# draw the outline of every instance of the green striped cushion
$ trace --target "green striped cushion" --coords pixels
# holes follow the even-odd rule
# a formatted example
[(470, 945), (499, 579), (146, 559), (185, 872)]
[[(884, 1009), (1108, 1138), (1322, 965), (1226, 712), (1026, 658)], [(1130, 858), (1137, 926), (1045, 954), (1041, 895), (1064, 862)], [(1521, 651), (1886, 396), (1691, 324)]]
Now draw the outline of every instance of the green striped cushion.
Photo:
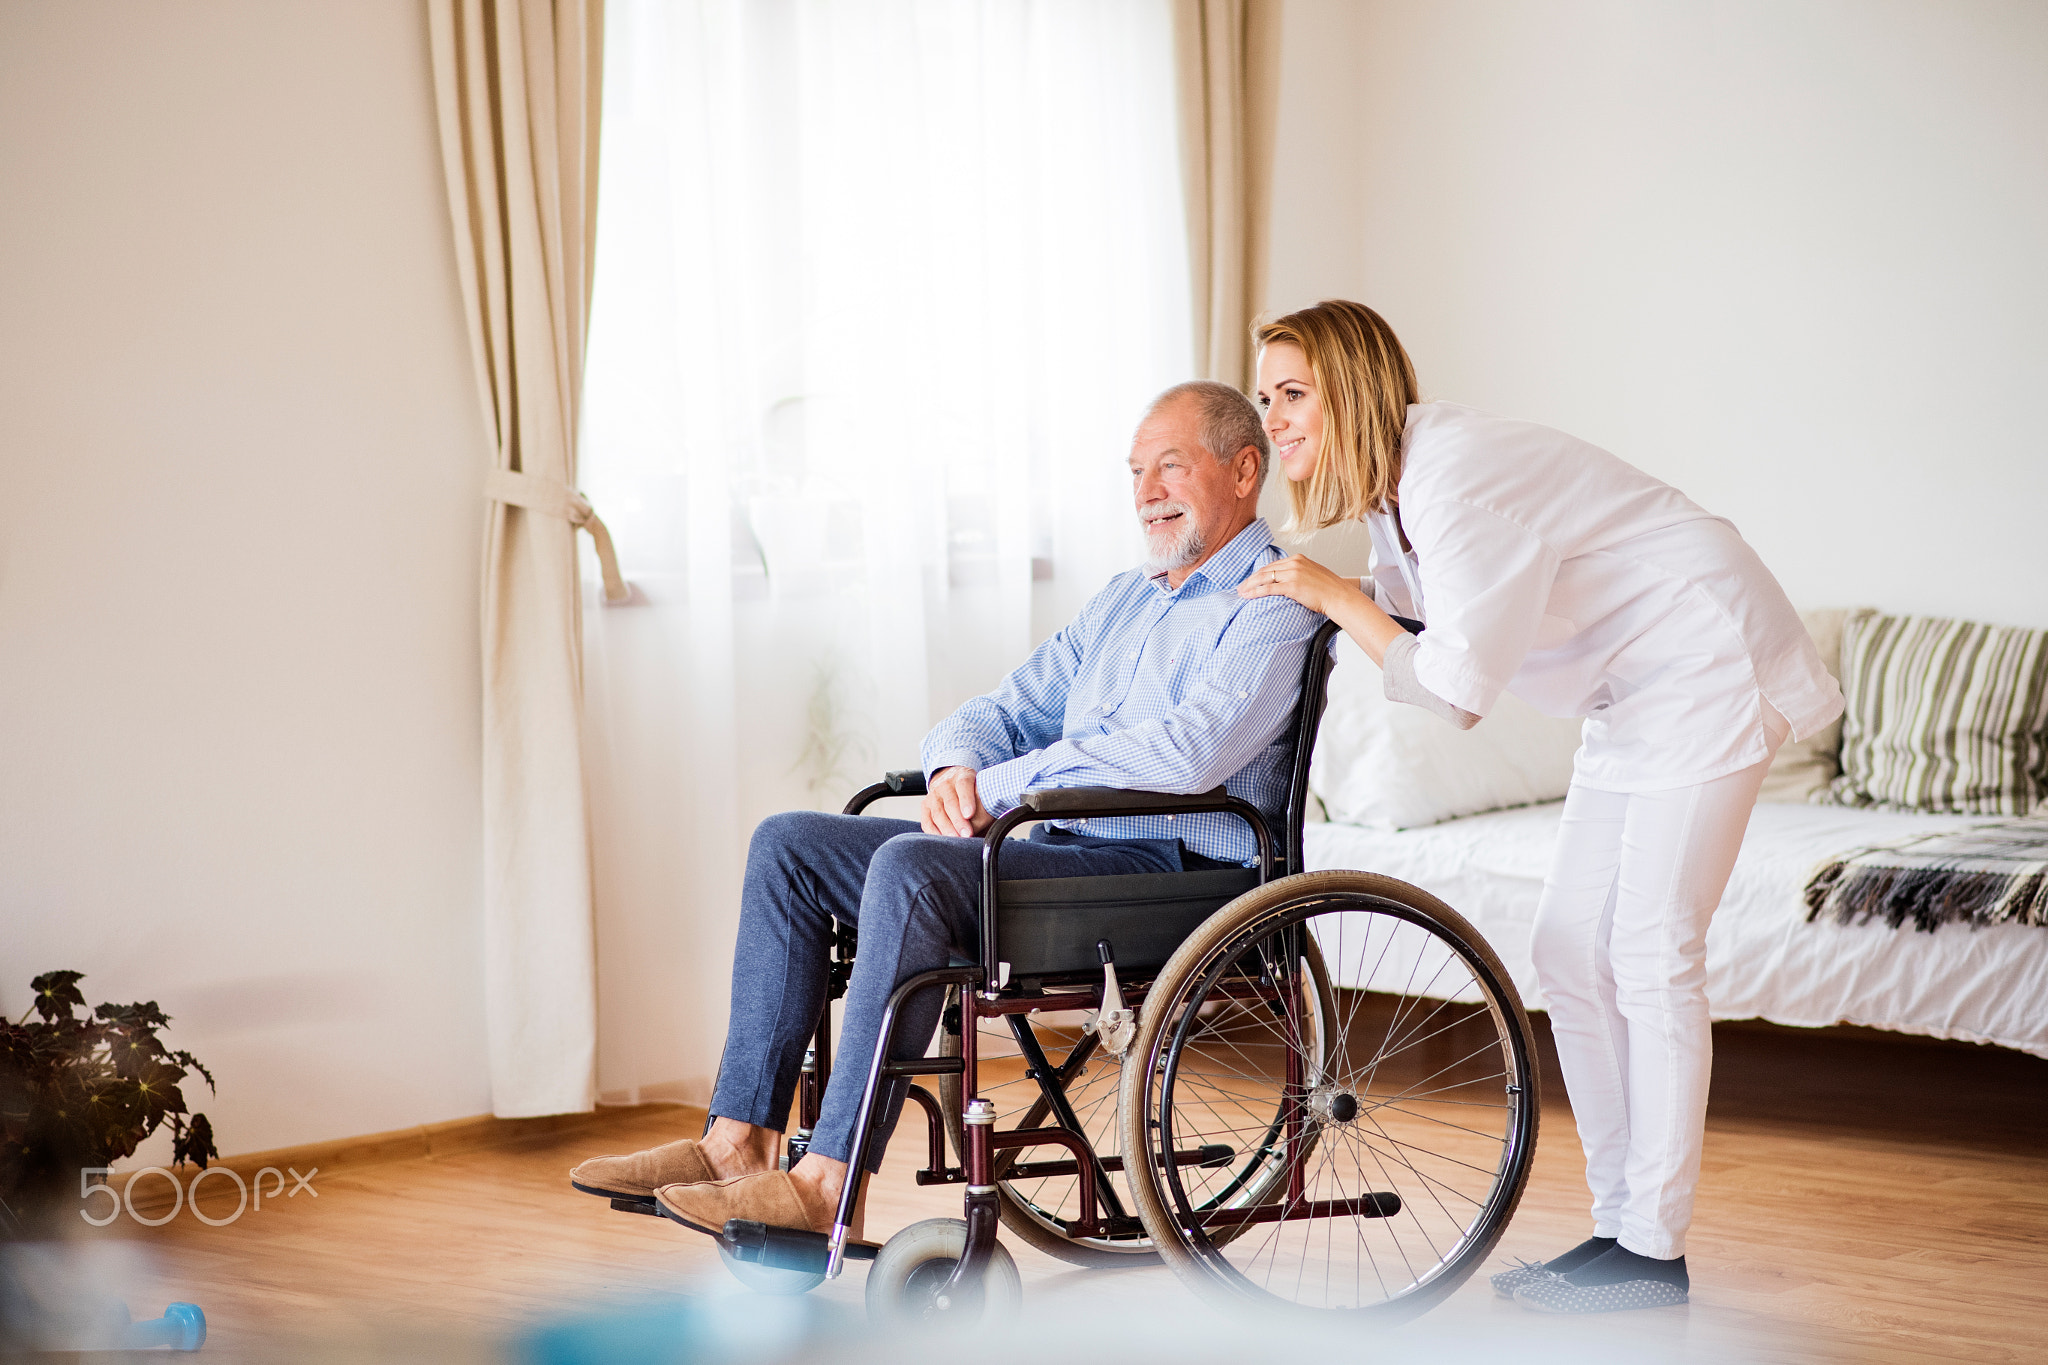
[(2048, 750), (2048, 632), (1934, 618), (1884, 615), (1865, 609), (1847, 617), (1842, 640), (1842, 684), (1846, 699), (1841, 746), (1841, 773), (1818, 798), (1833, 804), (1950, 813), (2017, 816), (2027, 814), (2042, 794)]

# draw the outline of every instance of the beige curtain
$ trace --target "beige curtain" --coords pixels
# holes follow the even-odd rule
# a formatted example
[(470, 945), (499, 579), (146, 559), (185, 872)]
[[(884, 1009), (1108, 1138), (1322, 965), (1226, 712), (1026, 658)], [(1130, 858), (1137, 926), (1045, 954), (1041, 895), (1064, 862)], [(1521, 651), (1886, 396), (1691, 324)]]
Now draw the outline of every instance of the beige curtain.
[(1280, 10), (1279, 0), (1172, 0), (1191, 275), (1195, 364), (1199, 375), (1249, 389), (1253, 378), (1249, 328), (1262, 290), (1266, 214)]
[(602, 0), (428, 0), (434, 83), (457, 262), (471, 338), (478, 398), (494, 450), (484, 489), (488, 517), (482, 578), (485, 987), (493, 1111), (503, 1118), (588, 1110), (595, 1094), (596, 1017), (591, 858), (581, 736), (580, 605), (575, 529), (587, 528), (598, 542), (608, 601), (626, 598), (601, 524), (575, 489), (577, 418), (590, 290), (600, 102)]

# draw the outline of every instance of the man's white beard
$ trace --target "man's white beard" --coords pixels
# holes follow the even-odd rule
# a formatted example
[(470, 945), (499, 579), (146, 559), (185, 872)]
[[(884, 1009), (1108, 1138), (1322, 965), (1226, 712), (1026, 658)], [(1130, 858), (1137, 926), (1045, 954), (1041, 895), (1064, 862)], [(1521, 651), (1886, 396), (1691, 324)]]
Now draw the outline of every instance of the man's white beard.
[(1201, 557), (1207, 548), (1200, 528), (1195, 520), (1192, 508), (1185, 503), (1169, 502), (1150, 509), (1162, 516), (1179, 513), (1181, 518), (1180, 528), (1164, 544), (1147, 529), (1147, 539), (1150, 556), (1144, 566), (1145, 573), (1152, 575), (1174, 571), (1193, 563)]

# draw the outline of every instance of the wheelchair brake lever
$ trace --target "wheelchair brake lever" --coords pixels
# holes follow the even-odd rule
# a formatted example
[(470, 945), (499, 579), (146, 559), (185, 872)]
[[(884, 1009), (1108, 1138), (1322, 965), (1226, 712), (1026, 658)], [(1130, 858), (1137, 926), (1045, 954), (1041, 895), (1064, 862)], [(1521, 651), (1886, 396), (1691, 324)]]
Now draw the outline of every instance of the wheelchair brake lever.
[(1124, 1006), (1114, 967), (1113, 950), (1109, 939), (1098, 940), (1097, 948), (1104, 972), (1101, 1007), (1095, 1021), (1094, 1026), (1101, 1046), (1120, 1061), (1133, 1042), (1136, 1030), (1136, 1013)]

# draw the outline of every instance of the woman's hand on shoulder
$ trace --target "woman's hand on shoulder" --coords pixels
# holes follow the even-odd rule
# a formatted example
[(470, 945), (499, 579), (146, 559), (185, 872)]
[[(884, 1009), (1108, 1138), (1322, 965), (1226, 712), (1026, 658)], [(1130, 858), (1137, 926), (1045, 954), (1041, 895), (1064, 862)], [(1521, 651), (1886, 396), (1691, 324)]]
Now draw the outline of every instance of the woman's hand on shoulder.
[(1288, 597), (1310, 610), (1326, 615), (1337, 614), (1333, 609), (1347, 596), (1364, 597), (1356, 580), (1340, 576), (1315, 561), (1301, 555), (1291, 555), (1253, 572), (1238, 588), (1239, 596), (1249, 598), (1279, 595)]

